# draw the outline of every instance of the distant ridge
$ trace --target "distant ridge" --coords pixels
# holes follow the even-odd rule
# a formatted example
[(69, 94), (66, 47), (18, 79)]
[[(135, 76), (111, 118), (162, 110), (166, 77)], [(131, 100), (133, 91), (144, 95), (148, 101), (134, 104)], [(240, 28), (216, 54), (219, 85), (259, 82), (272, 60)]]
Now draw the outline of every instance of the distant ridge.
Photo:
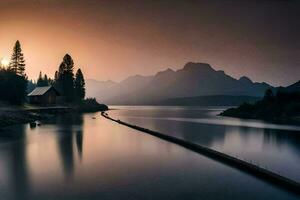
[(243, 103), (253, 103), (261, 99), (259, 98), (261, 97), (245, 96), (240, 96), (220, 95), (214, 95), (210, 96), (206, 96), (188, 97), (174, 98), (163, 100), (162, 101), (155, 103), (159, 105), (180, 106), (237, 106), (242, 104)]
[(300, 79), (299, 81), (283, 89), (287, 92), (300, 92)]
[(88, 96), (95, 96), (102, 102), (110, 104), (128, 104), (132, 105), (137, 104), (153, 104), (159, 102), (166, 102), (167, 99), (206, 96), (242, 96), (259, 97), (263, 96), (266, 89), (273, 87), (266, 83), (260, 83), (254, 82), (246, 76), (236, 79), (228, 75), (222, 70), (218, 71), (214, 69), (207, 63), (199, 63), (189, 62), (184, 65), (182, 69), (175, 71), (169, 68), (167, 70), (161, 71), (152, 76), (142, 76), (138, 75), (129, 77), (125, 80), (118, 83), (104, 84), (99, 83), (96, 90), (89, 89), (93, 84), (88, 81), (87, 85), (88, 91)]

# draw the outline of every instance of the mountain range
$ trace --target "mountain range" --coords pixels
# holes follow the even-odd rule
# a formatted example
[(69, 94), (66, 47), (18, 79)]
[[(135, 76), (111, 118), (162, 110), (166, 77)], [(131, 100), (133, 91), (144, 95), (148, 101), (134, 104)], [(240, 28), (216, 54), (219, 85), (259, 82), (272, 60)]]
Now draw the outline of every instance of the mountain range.
[(276, 89), (280, 90), (283, 90), (285, 92), (300, 92), (300, 81), (297, 82), (289, 86), (285, 87), (279, 87)]
[[(120, 82), (88, 80), (86, 81), (87, 91), (87, 96), (91, 97), (94, 96), (100, 101), (108, 104), (131, 105), (149, 105), (160, 104), (160, 102), (166, 102), (171, 99), (181, 99), (193, 97), (200, 98), (204, 96), (214, 96), (215, 98), (225, 96), (232, 98), (242, 99), (246, 97), (262, 97), (268, 88), (277, 89), (272, 86), (264, 82), (260, 83), (254, 82), (246, 76), (236, 79), (228, 75), (223, 70), (216, 70), (206, 63), (197, 63), (189, 62), (181, 69), (175, 71), (171, 69), (159, 72), (152, 76), (143, 76), (139, 75), (131, 76)], [(298, 84), (292, 87), (298, 87)]]

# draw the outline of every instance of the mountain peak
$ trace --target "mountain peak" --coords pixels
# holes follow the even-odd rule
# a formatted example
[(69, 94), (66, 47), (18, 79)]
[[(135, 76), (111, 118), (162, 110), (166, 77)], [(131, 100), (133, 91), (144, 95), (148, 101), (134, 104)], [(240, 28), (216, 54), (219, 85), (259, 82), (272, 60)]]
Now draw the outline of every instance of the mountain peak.
[(102, 81), (94, 79), (86, 79), (87, 82), (93, 83), (98, 84), (96, 83), (103, 84), (114, 84), (117, 83), (111, 80), (108, 80)]
[(122, 81), (121, 80), (122, 83), (134, 81), (139, 80), (148, 79), (153, 77), (151, 76), (146, 76), (135, 74), (137, 75), (130, 76), (125, 79)]
[(205, 63), (199, 63), (189, 62), (185, 64), (183, 70), (198, 70), (211, 71), (215, 71), (209, 64)]
[(159, 76), (165, 74), (170, 74), (175, 72), (175, 71), (169, 68), (166, 69), (166, 70), (158, 72), (156, 75), (157, 76)]
[(240, 82), (247, 83), (253, 83), (251, 79), (245, 76), (242, 76), (239, 80)]

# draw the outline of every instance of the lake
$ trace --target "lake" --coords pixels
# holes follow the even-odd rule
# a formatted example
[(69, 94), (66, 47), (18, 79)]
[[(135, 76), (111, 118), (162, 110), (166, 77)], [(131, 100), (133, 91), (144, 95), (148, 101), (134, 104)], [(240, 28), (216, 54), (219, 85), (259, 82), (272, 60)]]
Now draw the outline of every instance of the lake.
[(158, 131), (191, 141), (216, 150), (220, 151), (261, 166), (300, 182), (300, 126), (275, 124), (269, 123), (259, 120), (249, 120), (218, 116), (226, 107), (159, 107), (135, 106), (127, 107), (118, 106), (113, 108), (118, 109), (115, 111), (111, 111), (110, 115), (116, 118), (154, 130)]
[[(60, 116), (38, 127), (31, 129), (28, 124), (2, 128), (0, 132), (0, 199), (8, 200), (13, 199), (73, 199), (208, 199), (298, 199), (298, 197), (245, 173), (204, 156), (178, 146), (118, 124), (101, 117), (99, 112), (90, 114)], [(189, 140), (239, 157), (257, 163), (294, 179), (300, 180), (299, 174), (300, 158), (299, 134), (300, 128), (295, 126), (277, 125), (257, 121), (232, 119), (216, 116), (223, 108), (183, 107), (155, 107), (139, 106), (135, 107), (113, 106), (116, 110), (108, 111), (111, 116), (122, 120)]]

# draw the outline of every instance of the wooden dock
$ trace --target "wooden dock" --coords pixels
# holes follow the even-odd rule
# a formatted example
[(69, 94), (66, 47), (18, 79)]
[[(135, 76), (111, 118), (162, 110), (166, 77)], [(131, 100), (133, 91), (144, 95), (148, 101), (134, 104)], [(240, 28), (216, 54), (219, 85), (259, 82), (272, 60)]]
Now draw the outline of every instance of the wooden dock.
[(100, 114), (107, 119), (111, 120), (120, 124), (151, 135), (172, 143), (176, 144), (185, 148), (201, 154), (223, 163), (259, 178), (272, 184), (276, 186), (289, 191), (297, 195), (300, 195), (300, 183), (280, 175), (271, 171), (245, 161), (226, 154), (194, 143), (178, 138), (171, 136), (155, 131), (150, 130), (139, 126), (134, 125), (118, 120), (109, 117), (107, 113), (103, 112)]

